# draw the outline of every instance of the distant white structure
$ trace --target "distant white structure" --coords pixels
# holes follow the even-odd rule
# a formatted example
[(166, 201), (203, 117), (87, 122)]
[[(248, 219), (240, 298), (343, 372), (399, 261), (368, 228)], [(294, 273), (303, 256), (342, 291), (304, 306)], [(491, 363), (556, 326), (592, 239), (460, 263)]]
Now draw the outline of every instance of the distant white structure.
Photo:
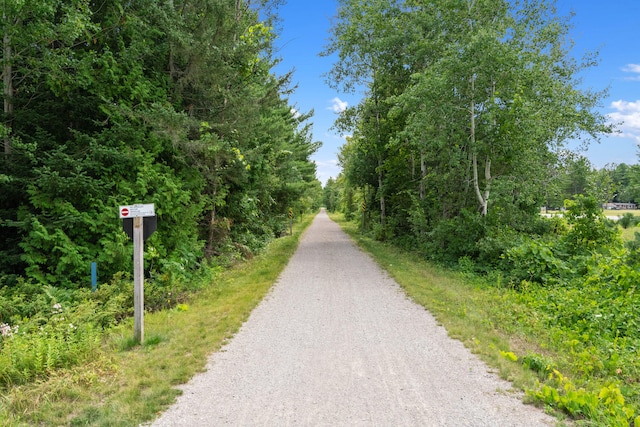
[(637, 204), (631, 203), (607, 203), (603, 205), (603, 209), (616, 210), (633, 210), (637, 209)]

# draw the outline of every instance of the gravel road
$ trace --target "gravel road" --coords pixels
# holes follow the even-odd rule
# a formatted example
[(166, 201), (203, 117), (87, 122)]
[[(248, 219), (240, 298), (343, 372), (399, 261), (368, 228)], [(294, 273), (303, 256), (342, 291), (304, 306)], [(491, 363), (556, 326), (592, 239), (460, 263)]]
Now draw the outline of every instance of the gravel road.
[(303, 236), (299, 247), (274, 287), (233, 339), (219, 352), (210, 357), (206, 372), (199, 374), (181, 388), (184, 394), (152, 426), (492, 426), (554, 426), (556, 420), (536, 408), (522, 403), (510, 389), (510, 384), (489, 373), (487, 366), (455, 340), (449, 338), (446, 332), (425, 309), (410, 301), (396, 283), (365, 254), (361, 252), (344, 232), (322, 211)]

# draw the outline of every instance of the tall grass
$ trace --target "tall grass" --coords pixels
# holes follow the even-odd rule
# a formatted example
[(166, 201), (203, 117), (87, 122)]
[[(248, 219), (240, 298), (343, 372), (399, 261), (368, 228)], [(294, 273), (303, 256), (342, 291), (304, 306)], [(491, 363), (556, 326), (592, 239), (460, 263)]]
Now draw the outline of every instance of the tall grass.
[(52, 370), (44, 380), (6, 387), (0, 398), (0, 425), (9, 426), (54, 425), (131, 426), (150, 421), (171, 404), (179, 393), (175, 386), (186, 382), (196, 373), (204, 369), (208, 355), (217, 350), (234, 335), (253, 309), (267, 293), (297, 247), (301, 234), (312, 221), (313, 215), (294, 225), (294, 234), (272, 242), (264, 253), (225, 272), (214, 274), (209, 284), (186, 301), (171, 309), (145, 315), (145, 343), (140, 346), (133, 345), (133, 320), (127, 320), (109, 332), (82, 365)]
[[(412, 254), (361, 235), (358, 224), (347, 222), (337, 215), (333, 217), (405, 290), (412, 299), (429, 310), (447, 330), (450, 336), (461, 341), (504, 378), (526, 393), (528, 401), (541, 405), (562, 419), (571, 416), (577, 424), (585, 426), (640, 426), (640, 338), (637, 333), (637, 305), (635, 318), (630, 314), (636, 301), (635, 287), (630, 285), (628, 294), (618, 296), (606, 283), (606, 278), (591, 277), (582, 285), (558, 286), (551, 288), (524, 282), (516, 289), (503, 281), (498, 273), (482, 277), (462, 271), (449, 271), (430, 264)], [(636, 328), (636, 333), (617, 337), (611, 331), (623, 331), (623, 327)], [(603, 273), (606, 277), (607, 261), (603, 260)], [(636, 277), (630, 270), (627, 277)], [(600, 324), (608, 326), (600, 330)]]

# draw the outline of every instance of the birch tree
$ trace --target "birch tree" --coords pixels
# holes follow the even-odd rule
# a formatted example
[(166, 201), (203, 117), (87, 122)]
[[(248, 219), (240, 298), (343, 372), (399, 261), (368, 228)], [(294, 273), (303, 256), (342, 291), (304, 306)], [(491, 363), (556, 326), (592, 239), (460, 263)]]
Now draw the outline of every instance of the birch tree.
[[(354, 134), (358, 149), (345, 150), (343, 164), (350, 166), (371, 163), (350, 158), (382, 153), (382, 180), (387, 212), (393, 215), (394, 232), (402, 236), (418, 231), (420, 235), (412, 238), (440, 241), (432, 247), (439, 251), (451, 253), (454, 260), (461, 256), (478, 254), (478, 241), (501, 230), (532, 231), (549, 182), (547, 173), (554, 168), (567, 141), (576, 139), (591, 140), (612, 130), (597, 108), (604, 93), (583, 89), (579, 78), (583, 71), (597, 64), (595, 52), (577, 60), (571, 51), (570, 18), (557, 15), (554, 0), (439, 0), (427, 2), (416, 0), (381, 1), (362, 3), (355, 1), (345, 2), (349, 8), (337, 20), (330, 52), (338, 52), (340, 60), (332, 71), (333, 82), (365, 82), (370, 91), (355, 113)], [(363, 130), (375, 129), (372, 123), (381, 124), (383, 139), (377, 140)], [(363, 175), (356, 185), (365, 185)], [(359, 14), (366, 12), (368, 19), (362, 19)]]
[(359, 130), (370, 147), (367, 152), (375, 157), (377, 180), (377, 194), (380, 212), (380, 221), (383, 227), (386, 221), (387, 201), (387, 191), (384, 184), (385, 178), (386, 147), (390, 137), (387, 124), (387, 113), (390, 107), (386, 101), (397, 86), (398, 82), (393, 80), (406, 78), (407, 71), (403, 66), (403, 57), (402, 50), (405, 43), (405, 35), (402, 30), (402, 1), (390, 0), (365, 1), (361, 0), (342, 0), (339, 4), (337, 20), (333, 27), (329, 46), (322, 54), (326, 56), (336, 53), (339, 58), (328, 75), (328, 83), (334, 87), (350, 91), (365, 88), (368, 92), (368, 98), (359, 108), (354, 110), (361, 120)]
[(578, 74), (584, 66), (593, 65), (589, 57), (584, 64), (577, 64), (569, 54), (568, 21), (554, 15), (552, 4), (546, 1), (530, 2), (514, 2), (466, 0), (445, 0), (438, 3), (439, 7), (414, 5), (414, 14), (426, 13), (439, 20), (438, 31), (431, 31), (431, 36), (446, 48), (440, 50), (440, 56), (413, 77), (416, 84), (406, 91), (407, 104), (419, 109), (413, 112), (408, 127), (412, 129), (441, 129), (440, 115), (429, 115), (410, 99), (420, 99), (424, 109), (441, 112), (452, 119), (444, 122), (466, 130), (466, 138), (452, 142), (467, 154), (466, 163), (459, 166), (468, 170), (467, 178), (480, 213), (487, 216), (495, 180), (509, 180), (518, 186), (531, 185), (540, 164), (548, 161), (548, 153), (563, 145), (567, 140), (585, 133), (595, 136), (600, 132), (609, 131), (604, 119), (595, 109), (601, 94), (578, 89)]

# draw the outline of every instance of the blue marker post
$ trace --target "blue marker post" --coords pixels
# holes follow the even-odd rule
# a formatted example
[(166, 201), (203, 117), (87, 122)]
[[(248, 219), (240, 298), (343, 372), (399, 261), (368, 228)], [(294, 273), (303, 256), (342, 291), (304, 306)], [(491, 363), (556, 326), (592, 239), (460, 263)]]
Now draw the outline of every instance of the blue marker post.
[(92, 288), (92, 292), (95, 292), (97, 288), (97, 266), (96, 262), (92, 262), (91, 265), (91, 278)]

